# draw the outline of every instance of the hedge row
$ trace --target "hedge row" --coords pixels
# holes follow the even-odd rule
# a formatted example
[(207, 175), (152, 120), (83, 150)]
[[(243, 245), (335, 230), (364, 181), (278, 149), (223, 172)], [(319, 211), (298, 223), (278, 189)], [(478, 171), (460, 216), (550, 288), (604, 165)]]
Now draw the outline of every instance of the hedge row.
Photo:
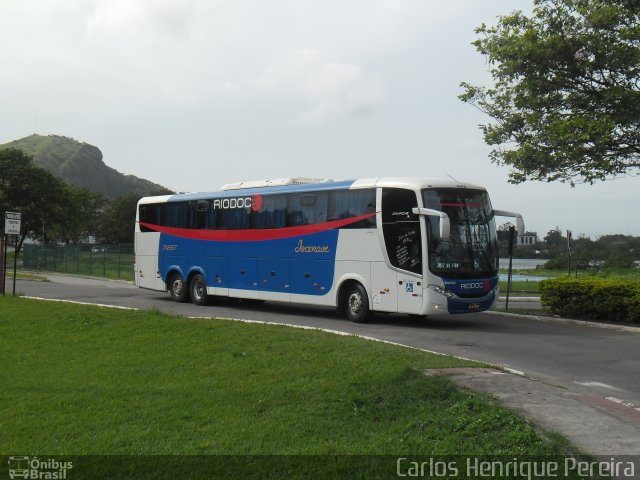
[(640, 282), (609, 279), (587, 278), (578, 279), (567, 277), (560, 277), (540, 282), (541, 301), (542, 305), (550, 309), (552, 313), (566, 317), (590, 320), (604, 320), (640, 323)]

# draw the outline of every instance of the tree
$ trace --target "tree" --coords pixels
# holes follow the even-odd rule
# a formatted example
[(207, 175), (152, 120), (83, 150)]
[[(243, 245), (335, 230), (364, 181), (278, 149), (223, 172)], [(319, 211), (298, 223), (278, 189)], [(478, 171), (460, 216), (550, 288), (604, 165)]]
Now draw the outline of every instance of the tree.
[(611, 268), (630, 268), (635, 260), (639, 257), (638, 252), (634, 251), (634, 247), (637, 240), (632, 237), (618, 234), (616, 235), (607, 235), (599, 238), (596, 243), (602, 254), (606, 267)]
[(65, 196), (65, 184), (55, 176), (33, 164), (32, 157), (20, 150), (12, 148), (0, 149), (0, 212), (13, 211), (22, 213), (21, 232), (18, 243), (17, 255), (19, 253), (26, 237), (30, 235), (36, 237), (44, 236), (46, 229), (56, 224), (66, 215), (62, 207)]
[(566, 250), (567, 243), (567, 239), (562, 233), (558, 226), (554, 230), (550, 230), (544, 238), (544, 242), (550, 255), (553, 256), (558, 255), (562, 253)]
[(137, 203), (141, 196), (135, 193), (129, 193), (116, 198), (109, 202), (100, 216), (99, 225), (99, 234), (100, 240), (109, 243), (133, 243)]
[(495, 122), (480, 126), (487, 144), (494, 147), (489, 156), (494, 163), (512, 167), (509, 177), (512, 184), (531, 180), (592, 183), (625, 174), (638, 174), (640, 169), (640, 8), (638, 0), (535, 0), (531, 17), (517, 11), (499, 18), (497, 26), (491, 28), (483, 24), (475, 31), (480, 37), (472, 44), (487, 58), (495, 85), (491, 89), (461, 83), (465, 91), (459, 98), (488, 114)]
[(61, 207), (67, 214), (62, 217), (57, 225), (50, 231), (50, 235), (56, 235), (67, 243), (85, 240), (88, 236), (96, 234), (98, 229), (98, 222), (99, 214), (105, 202), (104, 197), (99, 193), (95, 193), (83, 187), (73, 185), (65, 184), (64, 198)]

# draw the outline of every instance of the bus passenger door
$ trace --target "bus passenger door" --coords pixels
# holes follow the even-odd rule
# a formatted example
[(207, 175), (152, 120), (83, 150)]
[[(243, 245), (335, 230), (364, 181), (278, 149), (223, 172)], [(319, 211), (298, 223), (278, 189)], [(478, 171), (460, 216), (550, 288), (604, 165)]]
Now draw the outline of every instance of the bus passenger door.
[(381, 197), (382, 219), (382, 235), (384, 240), (386, 255), (389, 264), (395, 272), (395, 287), (397, 291), (397, 312), (402, 313), (420, 313), (422, 306), (422, 235), (420, 217), (413, 213), (413, 208), (418, 206), (416, 192), (410, 189), (394, 188), (383, 188)]

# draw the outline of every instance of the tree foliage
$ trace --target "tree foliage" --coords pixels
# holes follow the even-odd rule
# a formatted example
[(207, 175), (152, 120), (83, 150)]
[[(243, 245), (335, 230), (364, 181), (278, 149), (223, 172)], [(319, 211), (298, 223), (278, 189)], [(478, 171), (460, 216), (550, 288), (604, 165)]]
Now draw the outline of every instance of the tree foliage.
[(487, 58), (495, 85), (491, 89), (462, 83), (465, 90), (460, 99), (475, 106), (493, 118), (494, 122), (480, 126), (486, 143), (494, 147), (490, 155), (494, 163), (512, 167), (510, 182), (517, 183), (532, 180), (592, 183), (625, 174), (638, 174), (640, 168), (640, 2), (636, 0), (534, 0), (533, 13), (529, 16), (517, 11), (501, 17), (495, 27), (481, 26), (475, 30), (479, 37), (473, 44)]
[[(617, 234), (600, 236), (594, 240), (583, 235), (573, 237), (571, 241), (572, 253), (571, 260), (573, 267), (581, 270), (590, 269), (631, 268), (640, 261), (640, 237)], [(514, 249), (514, 258), (527, 259), (536, 258), (549, 260), (545, 263), (545, 268), (556, 269), (566, 269), (568, 265), (568, 243), (566, 231), (557, 226), (553, 229), (548, 231), (544, 237), (538, 239), (537, 243), (529, 245), (517, 245)], [(504, 256), (508, 250), (508, 235), (503, 235), (510, 225), (506, 223), (498, 227), (498, 234), (499, 252)]]
[(109, 202), (100, 216), (99, 225), (99, 239), (104, 242), (109, 243), (133, 243), (137, 203), (141, 196), (135, 193), (128, 193), (116, 198)]
[(0, 212), (11, 211), (22, 213), (21, 232), (18, 245), (19, 252), (25, 239), (29, 235), (37, 237), (50, 226), (57, 223), (67, 214), (62, 207), (65, 197), (66, 185), (60, 180), (45, 170), (33, 165), (32, 157), (19, 150), (11, 148), (0, 150)]
[(89, 237), (97, 233), (99, 216), (106, 200), (100, 193), (95, 193), (83, 187), (73, 185), (65, 184), (65, 192), (61, 207), (67, 214), (63, 216), (50, 232), (50, 236), (56, 236), (68, 243), (73, 243), (85, 240)]
[[(636, 237), (618, 234), (602, 236), (595, 240), (585, 237), (572, 238), (572, 263), (577, 265), (579, 269), (596, 268), (631, 268), (635, 261), (640, 260), (640, 237)], [(545, 256), (551, 259), (544, 265), (548, 268), (566, 268), (568, 263), (567, 242), (566, 236), (556, 226), (556, 230), (550, 230), (544, 240)]]

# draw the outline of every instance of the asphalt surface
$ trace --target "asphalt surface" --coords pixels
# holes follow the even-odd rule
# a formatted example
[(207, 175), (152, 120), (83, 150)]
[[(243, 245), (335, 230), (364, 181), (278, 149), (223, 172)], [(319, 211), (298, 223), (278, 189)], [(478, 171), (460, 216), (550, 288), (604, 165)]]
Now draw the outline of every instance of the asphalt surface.
[(223, 299), (217, 303), (203, 307), (172, 302), (167, 294), (139, 289), (131, 284), (92, 279), (52, 275), (49, 282), (17, 281), (17, 291), (23, 295), (143, 309), (156, 308), (163, 312), (188, 316), (234, 318), (312, 327), (350, 333), (503, 366), (519, 375), (502, 375), (499, 383), (496, 376), (466, 372), (455, 379), (463, 385), (494, 394), (545, 428), (554, 426), (585, 451), (596, 454), (638, 454), (640, 450), (640, 385), (638, 373), (640, 362), (640, 329), (609, 325), (605, 328), (592, 324), (539, 317), (485, 312), (460, 316), (436, 316), (423, 319), (394, 315), (375, 315), (368, 324), (353, 324), (337, 317), (332, 309), (284, 304), (272, 302), (252, 303)]

